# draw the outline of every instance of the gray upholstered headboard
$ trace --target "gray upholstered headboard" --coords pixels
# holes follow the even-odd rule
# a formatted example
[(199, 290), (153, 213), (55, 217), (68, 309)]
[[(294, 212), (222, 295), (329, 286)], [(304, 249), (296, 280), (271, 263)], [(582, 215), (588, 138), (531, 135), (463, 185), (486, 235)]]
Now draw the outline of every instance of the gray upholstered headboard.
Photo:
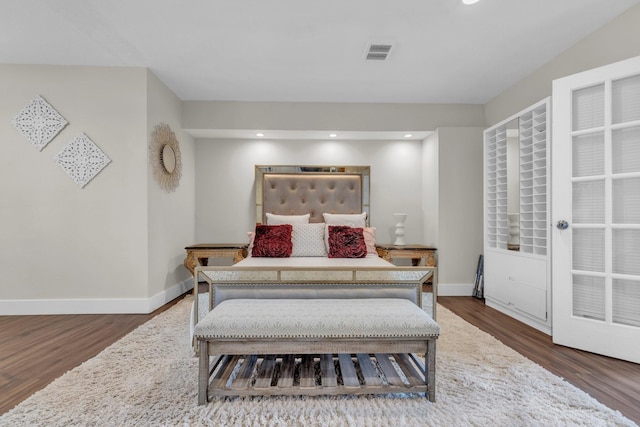
[(312, 166), (256, 166), (256, 222), (266, 223), (265, 213), (272, 213), (282, 215), (291, 215), (310, 214), (310, 222), (323, 222), (322, 213), (354, 213), (369, 212), (369, 167), (355, 166), (326, 167)]

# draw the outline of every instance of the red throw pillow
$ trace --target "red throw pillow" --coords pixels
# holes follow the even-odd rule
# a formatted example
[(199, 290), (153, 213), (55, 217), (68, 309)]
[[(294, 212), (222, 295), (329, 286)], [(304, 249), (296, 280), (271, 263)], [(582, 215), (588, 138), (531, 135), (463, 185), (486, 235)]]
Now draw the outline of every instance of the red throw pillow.
[(253, 257), (274, 257), (279, 258), (286, 257), (290, 257), (292, 250), (292, 225), (288, 224), (280, 225), (257, 225), (255, 231), (255, 237), (252, 251), (251, 253)]
[(367, 249), (364, 237), (363, 228), (354, 228), (347, 226), (335, 226), (329, 225), (328, 228), (329, 234), (328, 238), (329, 246), (329, 258), (364, 258), (367, 254)]

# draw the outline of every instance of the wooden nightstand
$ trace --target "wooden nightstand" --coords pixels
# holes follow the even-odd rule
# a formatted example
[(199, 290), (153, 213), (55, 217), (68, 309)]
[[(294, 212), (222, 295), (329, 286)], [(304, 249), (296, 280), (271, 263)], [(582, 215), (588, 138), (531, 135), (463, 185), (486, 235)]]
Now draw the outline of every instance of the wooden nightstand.
[(394, 258), (411, 258), (413, 266), (419, 266), (423, 257), (425, 260), (425, 266), (431, 267), (435, 267), (437, 263), (436, 254), (437, 249), (433, 247), (415, 244), (403, 245), (401, 246), (389, 244), (378, 244), (375, 246), (379, 256), (389, 262)]
[(246, 244), (231, 244), (227, 243), (213, 244), (206, 243), (204, 244), (197, 244), (192, 246), (184, 247), (187, 252), (187, 256), (184, 261), (184, 265), (193, 275), (195, 267), (199, 264), (205, 267), (208, 263), (208, 258), (221, 258), (226, 257), (233, 258), (233, 262), (234, 264), (246, 258), (248, 245)]
[[(437, 249), (433, 247), (415, 244), (404, 245), (380, 244), (375, 245), (379, 256), (390, 263), (393, 258), (411, 258), (413, 266), (419, 266), (424, 257), (426, 267), (436, 267), (437, 262), (436, 255)], [(434, 271), (434, 276), (425, 283), (423, 287), (423, 291), (431, 291), (434, 296), (434, 311), (435, 309), (435, 303), (437, 296), (437, 275)]]

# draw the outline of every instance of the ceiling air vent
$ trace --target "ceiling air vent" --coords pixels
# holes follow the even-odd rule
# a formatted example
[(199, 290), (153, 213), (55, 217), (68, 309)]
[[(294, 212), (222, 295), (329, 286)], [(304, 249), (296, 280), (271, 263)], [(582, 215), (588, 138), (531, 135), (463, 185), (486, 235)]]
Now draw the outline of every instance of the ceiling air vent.
[(365, 54), (365, 60), (386, 60), (392, 48), (392, 44), (372, 44), (374, 43), (368, 45)]

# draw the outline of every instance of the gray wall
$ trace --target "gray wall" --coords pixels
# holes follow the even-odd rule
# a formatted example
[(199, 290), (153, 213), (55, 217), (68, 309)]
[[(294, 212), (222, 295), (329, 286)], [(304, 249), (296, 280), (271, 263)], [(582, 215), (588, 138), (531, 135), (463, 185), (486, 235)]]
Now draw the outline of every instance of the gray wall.
[(153, 176), (151, 162), (146, 162), (147, 176), (148, 200), (147, 208), (148, 216), (148, 295), (154, 298), (150, 303), (150, 309), (154, 309), (174, 297), (187, 290), (186, 283), (191, 284), (191, 273), (182, 266), (185, 255), (184, 247), (193, 244), (195, 237), (195, 173), (194, 168), (195, 144), (194, 139), (181, 129), (181, 101), (153, 73), (147, 72), (147, 140), (149, 140), (156, 125), (162, 122), (168, 124), (179, 142), (182, 164), (183, 165), (179, 187), (175, 191), (168, 193), (161, 189)]
[(482, 144), (483, 128), (471, 127), (467, 128), (438, 128), (439, 197), (438, 232), (439, 283), (442, 283), (440, 295), (471, 295), (478, 257), (483, 252), (483, 148)]
[[(149, 129), (156, 121), (163, 120), (173, 124), (178, 130), (180, 102), (144, 68), (38, 66), (0, 65), (0, 92), (3, 96), (0, 106), (0, 138), (4, 152), (0, 159), (0, 237), (2, 241), (0, 247), (0, 314), (130, 312), (148, 312), (176, 296), (185, 286), (186, 273), (174, 274), (178, 257), (184, 253), (183, 247), (193, 241), (193, 166), (186, 164), (183, 184), (173, 195), (159, 194), (150, 180), (148, 156)], [(70, 124), (41, 151), (37, 151), (9, 122), (36, 95), (42, 95)], [(111, 159), (111, 163), (82, 189), (52, 160), (79, 132), (83, 132)], [(186, 162), (193, 162), (193, 143), (186, 134), (181, 134)], [(184, 229), (176, 230), (178, 224), (184, 225)]]
[(229, 102), (185, 101), (183, 105), (183, 126), (185, 130), (228, 129), (291, 130), (362, 131), (432, 131), (439, 127), (485, 126), (484, 110), (482, 105), (453, 104), (369, 104), (347, 103), (303, 103)]
[(590, 69), (640, 55), (640, 4), (630, 9), (597, 31), (588, 36), (566, 51), (534, 72), (524, 79), (486, 104), (485, 108), (487, 125), (493, 125), (503, 120), (550, 95), (553, 80)]
[[(146, 168), (140, 167), (146, 160), (145, 132), (146, 114), (146, 71), (142, 69), (1, 65), (0, 70), (0, 92), (4, 95), (0, 107), (0, 133), (4, 154), (0, 159), (2, 206), (0, 221), (2, 240), (0, 262), (2, 300), (15, 303), (6, 305), (7, 310), (15, 309), (18, 300), (138, 298), (146, 298), (146, 243), (147, 239), (146, 194)], [(55, 139), (39, 153), (9, 122), (34, 96), (40, 94), (70, 123)], [(84, 133), (113, 161), (81, 190), (52, 159), (80, 132)]]
[(383, 242), (393, 242), (394, 221), (393, 212), (408, 212), (405, 228), (407, 242), (421, 243), (423, 234), (421, 191), (421, 141), (374, 141), (236, 140), (198, 140), (196, 146), (196, 238), (202, 242), (247, 242), (247, 231), (254, 230), (256, 221), (255, 211), (254, 168), (256, 164), (266, 165), (270, 164), (331, 165), (371, 165), (371, 202), (370, 225), (377, 228), (377, 239)]
[(438, 247), (439, 241), (439, 208), (440, 182), (439, 145), (438, 130), (427, 137), (423, 142), (422, 159), (422, 198), (423, 226), (424, 232), (423, 237), (423, 241), (425, 245)]

